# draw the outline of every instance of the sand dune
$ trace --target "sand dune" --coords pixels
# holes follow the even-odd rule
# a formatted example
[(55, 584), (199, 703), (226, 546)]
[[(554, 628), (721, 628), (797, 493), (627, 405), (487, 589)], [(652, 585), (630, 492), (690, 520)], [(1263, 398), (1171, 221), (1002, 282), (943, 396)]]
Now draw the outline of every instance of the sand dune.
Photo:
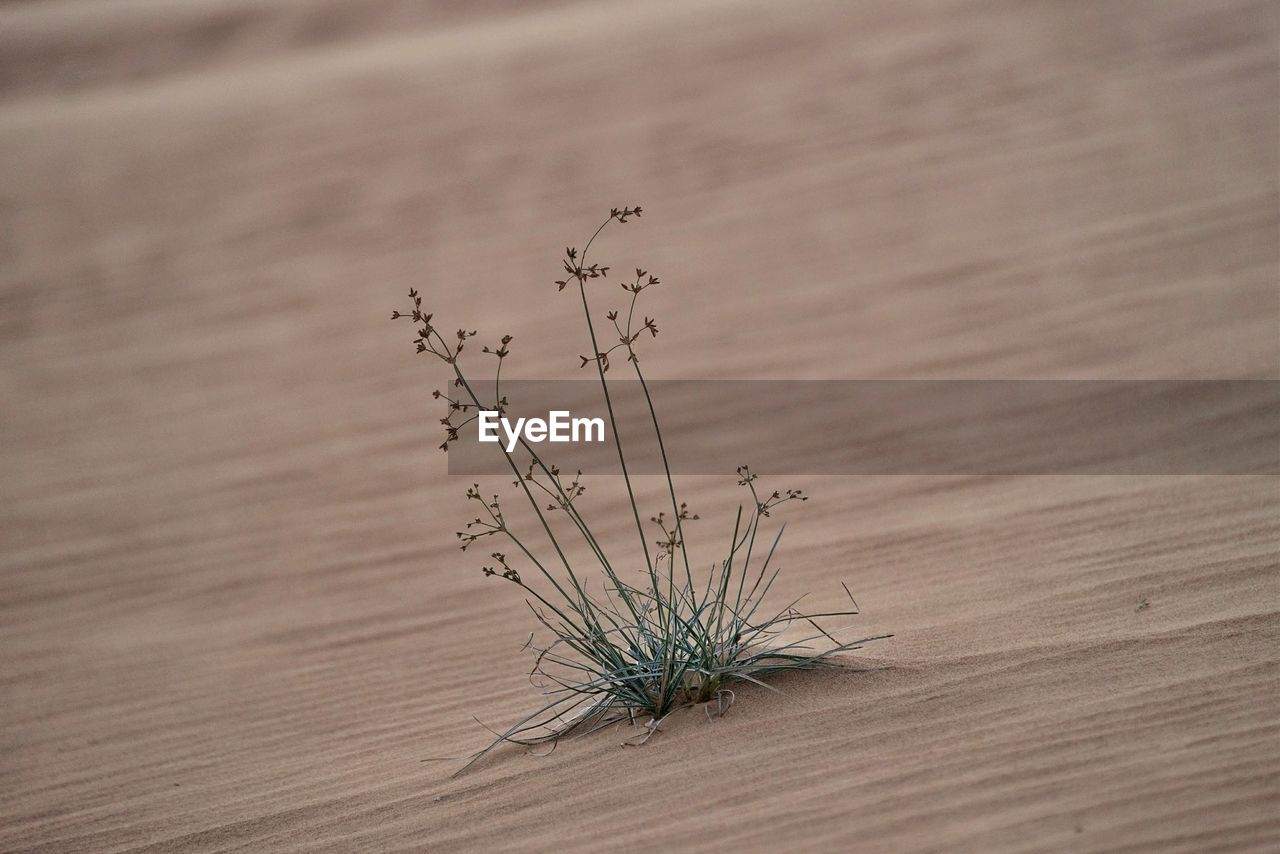
[[(599, 259), (661, 273), (650, 307), (663, 328), (646, 366), (655, 378), (1280, 378), (1280, 27), (1274, 3), (1223, 2), (767, 4), (763, 3), (539, 4), (514, 13), (489, 4), (53, 1), (0, 5), (0, 528), (0, 850), (22, 851), (679, 850), (1265, 851), (1279, 845), (1280, 481), (1274, 476), (810, 476), (795, 484), (816, 496), (788, 525), (780, 593), (836, 605), (846, 580), (864, 611), (853, 632), (895, 634), (856, 662), (870, 671), (783, 678), (781, 695), (746, 688), (723, 720), (680, 714), (644, 749), (622, 749), (618, 732), (566, 742), (547, 758), (502, 750), (457, 780), (434, 757), (464, 756), (486, 741), (471, 715), (499, 725), (531, 707), (520, 603), (452, 545), (464, 483), (446, 478), (429, 391), (443, 380), (385, 319), (409, 287), (421, 288), (442, 322), (515, 335), (513, 377), (575, 377), (582, 344), (575, 306), (552, 286), (562, 245), (581, 242), (611, 204), (643, 203), (646, 217), (606, 235)], [(712, 560), (738, 497), (731, 481), (698, 476), (685, 489), (702, 517), (693, 548)], [(596, 478), (594, 515), (612, 541), (629, 536), (617, 483)]]

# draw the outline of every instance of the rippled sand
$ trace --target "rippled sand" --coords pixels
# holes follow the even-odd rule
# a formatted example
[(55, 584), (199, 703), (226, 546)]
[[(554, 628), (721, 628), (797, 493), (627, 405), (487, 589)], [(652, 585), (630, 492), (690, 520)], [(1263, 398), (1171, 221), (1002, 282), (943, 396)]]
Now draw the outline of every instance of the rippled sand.
[[(648, 308), (663, 329), (645, 362), (651, 376), (698, 378), (1196, 378), (1280, 376), (1280, 194), (1277, 190), (1280, 28), (1274, 3), (937, 1), (923, 4), (620, 3), (448, 4), (195, 0), (48, 0), (0, 7), (0, 848), (13, 851), (732, 850), (1264, 850), (1279, 841), (1280, 483), (1276, 477), (839, 477), (781, 481), (816, 497), (788, 522), (778, 603), (810, 590), (815, 607), (840, 605), (845, 580), (865, 612), (851, 631), (897, 635), (864, 651), (875, 671), (779, 679), (780, 695), (745, 688), (724, 720), (679, 714), (643, 749), (621, 749), (619, 731), (565, 743), (548, 758), (501, 750), (456, 781), (432, 757), (465, 755), (486, 742), (472, 715), (499, 726), (532, 707), (522, 604), (452, 545), (465, 483), (445, 479), (430, 391), (444, 379), (385, 318), (417, 286), (445, 325), (513, 335), (513, 377), (578, 377), (579, 307), (552, 284), (565, 243), (581, 243), (610, 205), (643, 203), (646, 216), (601, 238), (598, 260), (662, 275)], [(703, 566), (727, 540), (736, 493), (730, 479), (695, 478), (685, 488), (703, 519), (689, 537)], [(598, 480), (592, 516), (622, 548), (629, 533), (616, 482)], [(753, 437), (730, 433), (749, 461)]]

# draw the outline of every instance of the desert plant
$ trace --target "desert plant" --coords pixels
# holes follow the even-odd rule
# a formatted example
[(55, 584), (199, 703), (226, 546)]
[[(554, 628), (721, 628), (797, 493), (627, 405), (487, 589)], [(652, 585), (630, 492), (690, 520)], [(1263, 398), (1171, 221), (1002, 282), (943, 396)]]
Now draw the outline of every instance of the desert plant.
[[(762, 492), (748, 466), (738, 468), (738, 483), (751, 493), (748, 511), (739, 506), (725, 556), (698, 584), (685, 545), (685, 526), (698, 518), (677, 496), (660, 424), (635, 348), (642, 335), (658, 336), (653, 318), (635, 319), (639, 294), (661, 281), (641, 268), (620, 285), (628, 298), (625, 313), (608, 311), (610, 345), (602, 349), (590, 302), (588, 283), (607, 278), (611, 268), (586, 261), (593, 244), (607, 225), (641, 217), (641, 207), (614, 208), (581, 250), (566, 248), (559, 291), (573, 286), (578, 292), (593, 356), (580, 356), (582, 368), (595, 365), (623, 480), (644, 562), (641, 583), (628, 582), (593, 532), (578, 503), (585, 490), (580, 473), (564, 475), (522, 437), (519, 444), (531, 462), (523, 469), (501, 443), (497, 445), (514, 477), (513, 484), (532, 511), (534, 532), (555, 552), (553, 561), (538, 558), (528, 536), (509, 521), (498, 495), (485, 495), (475, 483), (465, 493), (479, 513), (458, 535), (463, 551), (490, 537), (510, 543), (521, 558), (496, 550), (482, 572), (520, 587), (537, 622), (551, 634), (546, 645), (528, 644), (535, 658), (530, 676), (547, 698), (539, 709), (500, 733), (459, 772), (501, 743), (554, 745), (567, 734), (591, 732), (620, 721), (649, 721), (627, 744), (643, 744), (674, 709), (701, 704), (709, 716), (722, 715), (733, 701), (734, 683), (754, 683), (772, 689), (762, 678), (772, 673), (832, 664), (832, 656), (888, 635), (841, 642), (818, 624), (818, 619), (857, 615), (857, 604), (843, 583), (852, 608), (821, 613), (801, 612), (798, 599), (777, 610), (761, 610), (779, 572), (770, 568), (785, 525), (771, 538), (758, 541), (762, 521), (783, 503), (808, 501), (799, 490)], [(409, 291), (412, 307), (391, 317), (414, 323), (416, 350), (441, 360), (452, 374), (447, 392), (433, 392), (447, 404), (442, 449), (447, 449), (481, 410), (506, 412), (500, 377), (512, 338), (509, 334), (480, 352), (495, 359), (494, 381), (481, 387), (465, 372), (460, 355), (476, 331), (440, 332), (415, 289)], [(612, 353), (624, 352), (644, 396), (662, 460), (670, 508), (648, 518), (660, 535), (653, 541), (646, 532), (615, 415), (609, 377)], [(605, 582), (598, 592), (588, 592), (589, 577), (571, 559), (548, 517), (564, 512), (573, 536), (582, 538)], [(808, 629), (799, 637), (782, 642), (782, 632), (799, 623)]]

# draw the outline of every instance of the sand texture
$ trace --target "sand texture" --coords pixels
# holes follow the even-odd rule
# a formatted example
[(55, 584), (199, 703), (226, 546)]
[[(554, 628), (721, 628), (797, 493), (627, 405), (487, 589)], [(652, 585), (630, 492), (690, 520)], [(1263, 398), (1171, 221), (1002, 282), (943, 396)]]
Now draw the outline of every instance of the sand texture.
[[(1236, 851), (1280, 848), (1280, 477), (1245, 476), (867, 476), (778, 478), (815, 496), (788, 520), (777, 599), (839, 607), (846, 581), (864, 611), (850, 632), (895, 634), (857, 659), (874, 670), (779, 679), (780, 694), (744, 687), (725, 719), (680, 713), (643, 749), (620, 748), (621, 730), (563, 743), (548, 757), (501, 749), (458, 780), (431, 757), (460, 757), (486, 743), (473, 715), (500, 726), (537, 702), (520, 648), (533, 624), (513, 590), (479, 574), (482, 558), (455, 549), (466, 481), (446, 478), (431, 392), (444, 378), (386, 318), (416, 286), (444, 325), (514, 335), (512, 377), (576, 377), (584, 341), (573, 293), (555, 293), (562, 247), (582, 243), (611, 205), (642, 203), (645, 217), (602, 236), (597, 260), (662, 275), (648, 305), (663, 332), (646, 350), (650, 377), (702, 379), (1280, 379), (1280, 7), (1271, 2), (942, 0), (922, 3), (437, 3), (270, 0), (42, 0), (0, 5), (0, 849), (5, 851)], [(739, 497), (731, 478), (696, 477), (684, 489), (703, 519), (689, 537), (701, 566), (719, 556)], [(592, 518), (621, 549), (632, 534), (616, 480), (593, 480)], [(724, 425), (749, 462), (753, 437)], [(644, 499), (660, 510), (660, 482), (645, 480)]]

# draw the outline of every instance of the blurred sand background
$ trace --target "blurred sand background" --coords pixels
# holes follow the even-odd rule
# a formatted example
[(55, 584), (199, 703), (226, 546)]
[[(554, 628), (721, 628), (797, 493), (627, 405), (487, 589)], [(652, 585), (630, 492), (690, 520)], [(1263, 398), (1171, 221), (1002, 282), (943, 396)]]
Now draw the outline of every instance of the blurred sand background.
[[(582, 341), (576, 304), (553, 288), (563, 245), (581, 244), (611, 205), (643, 204), (646, 216), (602, 237), (596, 260), (660, 274), (650, 305), (663, 331), (646, 365), (654, 378), (1280, 378), (1280, 7), (1271, 2), (900, 2), (415, 3), (392, 0), (53, 0), (0, 4), (0, 849), (9, 851), (738, 850), (1273, 850), (1280, 842), (1280, 485), (1275, 477), (845, 477), (791, 481), (816, 496), (788, 525), (779, 602), (811, 590), (815, 606), (839, 606), (845, 579), (865, 612), (854, 632), (897, 634), (865, 654), (879, 671), (782, 679), (783, 695), (743, 689), (726, 719), (679, 715), (644, 749), (620, 749), (618, 731), (565, 743), (546, 759), (503, 750), (457, 781), (427, 757), (463, 756), (486, 742), (472, 715), (498, 726), (531, 707), (523, 605), (452, 544), (466, 483), (445, 478), (430, 390), (443, 378), (386, 318), (416, 286), (444, 324), (515, 335), (513, 377), (574, 377)], [(738, 496), (728, 481), (696, 478), (686, 486), (704, 521), (690, 539), (710, 563)], [(600, 480), (594, 517), (616, 537), (628, 534), (615, 482)]]

